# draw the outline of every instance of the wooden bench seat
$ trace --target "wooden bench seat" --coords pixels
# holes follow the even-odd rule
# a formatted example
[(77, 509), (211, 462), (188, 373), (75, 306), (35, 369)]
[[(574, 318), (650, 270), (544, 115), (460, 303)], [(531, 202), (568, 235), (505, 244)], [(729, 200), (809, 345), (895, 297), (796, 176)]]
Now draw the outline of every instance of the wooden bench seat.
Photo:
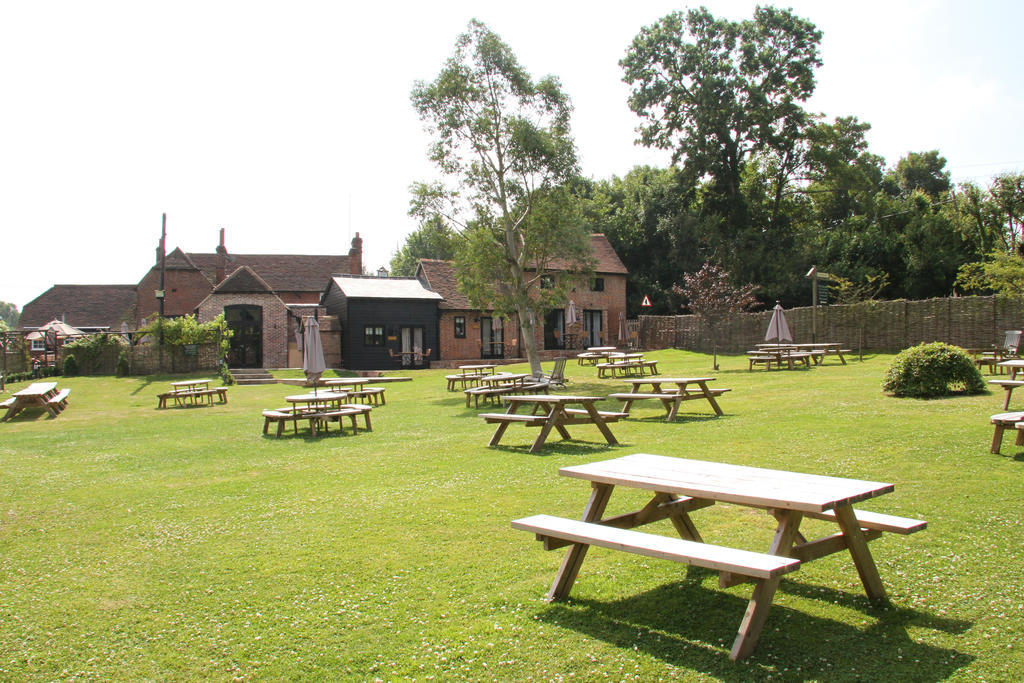
[(456, 391), (455, 384), (461, 384), (462, 389), (465, 389), (467, 384), (474, 386), (479, 384), (480, 378), (484, 376), (484, 375), (477, 373), (459, 373), (461, 374), (446, 375), (447, 385), (447, 391)]
[(338, 422), (339, 428), (343, 430), (343, 419), (347, 417), (350, 419), (353, 434), (357, 433), (357, 417), (361, 415), (363, 416), (366, 431), (372, 431), (370, 416), (372, 409), (372, 405), (360, 404), (345, 404), (336, 409), (327, 410), (319, 413), (319, 419), (324, 427), (325, 431), (329, 431), (327, 424), (332, 421)]
[(360, 390), (348, 391), (348, 397), (362, 402), (371, 403), (374, 405), (386, 405), (385, 392), (385, 387), (370, 387)]
[(522, 387), (513, 385), (503, 385), (474, 387), (463, 391), (466, 397), (466, 407), (469, 408), (471, 399), (473, 400), (473, 407), (479, 407), (479, 402), (480, 398), (491, 401), (502, 395), (515, 393)]
[[(583, 409), (565, 408), (564, 413), (573, 419), (567, 424), (581, 421), (586, 422), (592, 419), (587, 410)], [(598, 410), (598, 413), (605, 422), (614, 422), (629, 416), (627, 412), (603, 411)]]
[[(990, 452), (996, 454), (1000, 452), (1001, 445), (1004, 431), (1009, 428), (1014, 428), (1017, 422), (1024, 421), (1024, 411), (1002, 413), (991, 416), (990, 421), (994, 426), (994, 432)], [(1024, 431), (1017, 429), (1016, 445), (1020, 446), (1024, 445)]]
[(59, 410), (63, 410), (66, 406), (68, 398), (71, 392), (70, 388), (64, 388), (59, 391), (54, 396), (47, 400), (47, 404), (53, 406)]
[[(907, 535), (924, 529), (928, 526), (926, 521), (855, 509), (855, 516), (862, 529)], [(828, 510), (820, 513), (810, 512), (803, 513), (807, 517), (835, 522), (836, 518), (835, 511)]]
[(14, 404), (16, 400), (16, 398), (12, 396), (5, 400), (0, 403), (0, 408), (8, 408)]
[(507, 413), (483, 413), (478, 416), (484, 418), (487, 424), (521, 422), (523, 423), (541, 425), (547, 420), (547, 415), (539, 415), (521, 414), (515, 413), (511, 414)]
[(801, 563), (797, 559), (754, 552), (593, 523), (556, 517), (548, 515), (535, 515), (512, 521), (513, 528), (535, 533), (541, 542), (546, 538), (566, 540), (579, 544), (592, 545), (653, 557), (671, 560), (718, 571), (722, 571), (758, 579), (772, 579), (798, 569)]

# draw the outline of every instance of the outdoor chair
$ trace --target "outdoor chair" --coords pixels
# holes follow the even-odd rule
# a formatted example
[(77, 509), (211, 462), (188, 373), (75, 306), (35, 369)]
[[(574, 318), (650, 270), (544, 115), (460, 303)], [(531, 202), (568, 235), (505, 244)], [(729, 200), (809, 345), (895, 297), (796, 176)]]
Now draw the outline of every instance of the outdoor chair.
[(998, 364), (1001, 360), (1015, 359), (1019, 357), (1018, 350), (1021, 343), (1022, 330), (1006, 330), (1002, 346), (994, 346), (992, 350), (983, 352), (974, 360), (980, 371), (983, 366), (988, 366), (989, 373), (993, 374), (999, 369)]
[(551, 373), (543, 373), (535, 379), (539, 382), (543, 382), (550, 386), (565, 387), (564, 371), (566, 363), (566, 357), (555, 359)]

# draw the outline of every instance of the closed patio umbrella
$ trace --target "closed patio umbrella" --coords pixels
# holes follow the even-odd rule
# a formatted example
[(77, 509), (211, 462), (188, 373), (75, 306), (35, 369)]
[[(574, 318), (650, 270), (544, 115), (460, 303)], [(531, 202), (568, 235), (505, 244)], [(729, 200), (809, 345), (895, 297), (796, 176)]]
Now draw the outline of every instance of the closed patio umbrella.
[(574, 301), (570, 299), (568, 304), (568, 308), (565, 322), (566, 326), (570, 326), (576, 323), (578, 319), (576, 307)]
[(316, 393), (316, 383), (326, 368), (321, 339), (319, 325), (315, 317), (309, 316), (304, 319), (303, 344), (303, 369), (308, 381), (312, 382)]
[(619, 311), (619, 322), (618, 339), (620, 344), (626, 341), (628, 337), (627, 327), (625, 313), (624, 311)]
[(773, 310), (772, 316), (765, 337), (765, 341), (770, 341), (775, 340), (779, 345), (784, 341), (792, 342), (793, 338), (790, 331), (786, 320), (784, 311), (779, 302), (777, 302)]

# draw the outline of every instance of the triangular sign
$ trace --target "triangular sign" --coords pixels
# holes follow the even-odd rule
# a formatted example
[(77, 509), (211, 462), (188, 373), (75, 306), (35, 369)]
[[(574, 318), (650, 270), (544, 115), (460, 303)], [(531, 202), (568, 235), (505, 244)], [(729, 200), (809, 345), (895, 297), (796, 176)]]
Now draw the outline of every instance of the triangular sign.
[(641, 305), (643, 307), (651, 307), (652, 305), (650, 300), (648, 296), (644, 295)]

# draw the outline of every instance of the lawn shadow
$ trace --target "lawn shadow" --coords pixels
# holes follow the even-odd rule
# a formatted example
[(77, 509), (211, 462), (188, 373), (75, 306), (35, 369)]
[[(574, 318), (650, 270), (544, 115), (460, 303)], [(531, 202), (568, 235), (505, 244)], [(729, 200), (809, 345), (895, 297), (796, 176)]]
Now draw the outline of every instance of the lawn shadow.
[[(560, 455), (606, 457), (607, 453), (613, 449), (627, 445), (620, 442), (616, 447), (603, 441), (599, 442), (589, 442), (583, 439), (574, 438), (570, 441), (562, 441), (559, 436), (546, 440), (539, 452), (531, 453), (532, 439), (527, 443), (510, 445), (502, 443), (488, 448), (494, 450), (525, 455), (542, 456)], [(508, 438), (506, 433), (503, 439)]]
[(908, 625), (960, 634), (970, 628), (971, 623), (942, 619), (916, 610), (873, 605), (864, 597), (810, 587), (784, 580), (779, 591), (840, 604), (864, 613), (873, 624), (860, 628), (779, 605), (778, 593), (756, 650), (744, 661), (734, 662), (727, 658), (748, 602), (749, 586), (734, 594), (703, 587), (703, 580), (715, 580), (712, 571), (689, 568), (685, 579), (637, 595), (609, 602), (578, 598), (551, 605), (537, 616), (540, 621), (576, 631), (621, 648), (637, 650), (674, 666), (685, 667), (725, 681), (761, 680), (769, 676), (796, 681), (870, 678), (871, 664), (884, 666), (888, 680), (943, 681), (974, 660), (971, 654), (914, 641), (907, 633)]
[(728, 413), (721, 416), (717, 416), (713, 414), (699, 413), (687, 413), (679, 412), (673, 422), (667, 422), (665, 414), (656, 414), (643, 417), (635, 417), (631, 411), (628, 421), (645, 424), (684, 424), (691, 423), (710, 422), (728, 417)]

